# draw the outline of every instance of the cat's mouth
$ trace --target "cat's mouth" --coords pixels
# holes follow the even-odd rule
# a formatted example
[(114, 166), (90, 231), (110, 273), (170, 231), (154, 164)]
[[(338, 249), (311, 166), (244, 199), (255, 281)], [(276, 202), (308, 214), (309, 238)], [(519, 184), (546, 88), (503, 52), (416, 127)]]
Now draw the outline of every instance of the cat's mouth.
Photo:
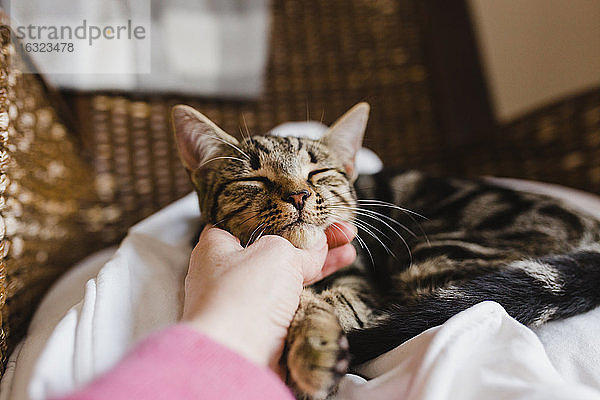
[(303, 229), (309, 226), (314, 226), (313, 224), (309, 223), (302, 219), (302, 217), (299, 217), (298, 219), (290, 223), (285, 225), (279, 230), (280, 234), (288, 230), (301, 229)]
[(292, 229), (308, 229), (317, 228), (323, 230), (325, 229), (325, 226), (322, 226), (314, 222), (311, 222), (305, 218), (300, 214), (297, 219), (285, 225), (281, 228), (279, 230), (280, 233)]
[(305, 221), (301, 214), (300, 214), (297, 219), (293, 222), (287, 225), (286, 226), (286, 227), (291, 225), (300, 224), (307, 224), (309, 223)]

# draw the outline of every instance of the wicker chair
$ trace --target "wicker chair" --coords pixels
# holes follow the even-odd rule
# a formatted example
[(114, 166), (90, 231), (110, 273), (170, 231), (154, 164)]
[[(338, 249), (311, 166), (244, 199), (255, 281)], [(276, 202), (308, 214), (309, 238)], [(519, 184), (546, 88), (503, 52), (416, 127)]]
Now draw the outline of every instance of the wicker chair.
[[(73, 120), (74, 146), (80, 145), (89, 167), (81, 166), (82, 175), (74, 181), (95, 192), (82, 197), (79, 213), (70, 217), (78, 222), (68, 228), (86, 232), (76, 252), (49, 264), (42, 260), (23, 263), (8, 259), (0, 267), (0, 305), (3, 319), (0, 343), (2, 363), (24, 333), (33, 309), (52, 282), (77, 259), (102, 245), (108, 245), (121, 239), (131, 225), (192, 190), (186, 173), (179, 163), (169, 124), (169, 110), (173, 104), (186, 103), (199, 109), (228, 132), (239, 135), (242, 127), (256, 133), (265, 132), (280, 122), (313, 118), (329, 123), (357, 101), (366, 100), (373, 106), (365, 144), (379, 154), (387, 167), (423, 169), (434, 173), (473, 176), (485, 174), (544, 180), (600, 193), (600, 88), (561, 101), (504, 126), (495, 125), (475, 139), (456, 143), (440, 122), (444, 105), (434, 90), (434, 72), (427, 56), (422, 9), (418, 1), (316, 0), (303, 1), (275, 0), (272, 5), (273, 21), (266, 85), (263, 95), (255, 101), (231, 101), (163, 95), (116, 93), (61, 93), (72, 115), (61, 114), (62, 121)], [(3, 60), (2, 73), (6, 77), (11, 73)], [(43, 87), (40, 80), (30, 84)], [(9, 84), (2, 80), (2, 90)]]

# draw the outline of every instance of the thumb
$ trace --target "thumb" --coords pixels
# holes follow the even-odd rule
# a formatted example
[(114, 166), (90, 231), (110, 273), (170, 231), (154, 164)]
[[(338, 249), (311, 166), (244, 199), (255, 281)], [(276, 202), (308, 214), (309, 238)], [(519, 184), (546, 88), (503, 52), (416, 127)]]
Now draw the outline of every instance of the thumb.
[(195, 252), (216, 252), (222, 254), (242, 250), (243, 248), (240, 244), (240, 240), (230, 233), (226, 231), (208, 224), (202, 231), (197, 245), (196, 246)]
[(301, 268), (303, 276), (304, 284), (311, 283), (319, 279), (323, 267), (327, 256), (328, 248), (326, 236), (323, 232), (319, 232), (320, 237), (315, 241), (315, 245), (313, 247), (306, 249), (296, 249), (299, 254), (299, 258), (301, 261)]

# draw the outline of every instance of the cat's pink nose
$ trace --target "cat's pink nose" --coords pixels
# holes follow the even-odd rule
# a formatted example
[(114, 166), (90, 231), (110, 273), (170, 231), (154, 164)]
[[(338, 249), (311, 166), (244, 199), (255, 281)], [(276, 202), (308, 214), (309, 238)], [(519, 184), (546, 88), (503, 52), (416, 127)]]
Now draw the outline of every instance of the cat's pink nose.
[(295, 208), (299, 211), (303, 209), (306, 198), (310, 197), (310, 192), (307, 190), (303, 190), (289, 194), (287, 198), (284, 200), (294, 205)]

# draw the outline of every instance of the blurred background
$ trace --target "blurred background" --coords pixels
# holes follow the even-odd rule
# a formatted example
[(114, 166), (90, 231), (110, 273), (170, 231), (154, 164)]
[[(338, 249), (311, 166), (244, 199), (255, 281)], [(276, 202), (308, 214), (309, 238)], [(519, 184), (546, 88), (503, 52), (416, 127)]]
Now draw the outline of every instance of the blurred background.
[[(600, 100), (600, 2), (593, 0), (496, 0), (418, 0), (289, 0), (215, 1), (203, 0), (103, 2), (100, 8), (89, 2), (27, 0), (12, 4), (13, 16), (25, 19), (54, 16), (54, 21), (76, 25), (82, 21), (124, 21), (132, 18), (147, 24), (152, 51), (151, 73), (103, 74), (44, 74), (45, 65), (51, 64), (54, 72), (74, 64), (61, 53), (35, 63), (44, 78), (58, 88), (66, 105), (64, 118), (70, 121), (93, 167), (100, 201), (119, 208), (119, 224), (105, 233), (116, 240), (128, 226), (191, 190), (187, 178), (176, 157), (168, 122), (169, 107), (180, 102), (193, 105), (230, 133), (238, 136), (242, 128), (260, 134), (285, 121), (313, 119), (329, 123), (358, 101), (367, 100), (373, 107), (365, 144), (379, 154), (388, 168), (422, 168), (438, 174), (468, 176), (488, 174), (551, 181), (593, 191), (600, 190)], [(143, 70), (139, 44), (127, 42), (115, 51), (95, 55), (74, 53), (76, 61), (88, 57), (84, 65), (110, 64), (127, 70), (132, 64)]]
[[(191, 104), (231, 134), (239, 137), (243, 129), (259, 135), (286, 121), (318, 120), (329, 124), (358, 101), (370, 102), (372, 110), (364, 145), (378, 153), (387, 168), (404, 169), (416, 168), (442, 175), (465, 176), (495, 175), (553, 182), (600, 194), (600, 2), (596, 0), (230, 0), (122, 1), (2, 0), (3, 14), (0, 89), (0, 196), (4, 226), (1, 245), (5, 260), (0, 269), (0, 304), (4, 318), (0, 335), (2, 355), (24, 328), (32, 308), (52, 281), (75, 260), (123, 237), (131, 225), (191, 191), (186, 172), (180, 164), (170, 130), (169, 113), (173, 104)], [(125, 39), (110, 47), (101, 40), (72, 54), (39, 54), (23, 47), (32, 38), (18, 39), (10, 29), (30, 23), (78, 26), (84, 17), (90, 25), (122, 24), (130, 20), (147, 29), (144, 43)]]

